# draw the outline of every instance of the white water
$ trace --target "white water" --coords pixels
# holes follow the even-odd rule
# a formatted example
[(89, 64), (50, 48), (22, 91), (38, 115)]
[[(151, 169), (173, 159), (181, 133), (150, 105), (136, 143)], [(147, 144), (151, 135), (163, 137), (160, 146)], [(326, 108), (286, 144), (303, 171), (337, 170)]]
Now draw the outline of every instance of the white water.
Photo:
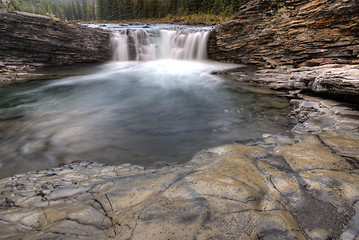
[[(206, 59), (206, 40), (209, 29), (195, 28), (186, 26), (182, 28), (169, 26), (165, 29), (160, 29), (155, 25), (149, 28), (130, 26), (132, 30), (122, 28), (118, 25), (106, 24), (104, 28), (117, 31), (113, 34), (112, 43), (114, 61), (96, 66), (92, 65), (71, 73), (69, 77), (48, 81), (35, 81), (30, 83), (11, 85), (0, 89), (0, 178), (27, 171), (55, 167), (61, 163), (83, 160), (112, 164), (128, 163), (152, 166), (158, 162), (176, 163), (188, 161), (197, 152), (204, 149), (241, 140), (255, 139), (265, 133), (277, 133), (286, 127), (274, 124), (272, 119), (285, 119), (288, 113), (285, 109), (276, 109), (281, 105), (287, 106), (287, 99), (279, 99), (275, 96), (252, 94), (248, 93), (241, 87), (243, 83), (226, 79), (224, 75), (210, 73), (240, 67), (239, 65), (200, 60)], [(276, 108), (271, 107), (272, 102)]]
[(113, 33), (111, 41), (113, 56), (113, 61), (148, 61), (160, 59), (191, 60), (207, 60), (207, 47), (208, 31), (204, 30), (195, 32), (188, 30), (161, 30), (154, 32), (148, 32), (142, 29), (135, 30), (131, 29), (126, 29), (128, 30), (117, 31)]

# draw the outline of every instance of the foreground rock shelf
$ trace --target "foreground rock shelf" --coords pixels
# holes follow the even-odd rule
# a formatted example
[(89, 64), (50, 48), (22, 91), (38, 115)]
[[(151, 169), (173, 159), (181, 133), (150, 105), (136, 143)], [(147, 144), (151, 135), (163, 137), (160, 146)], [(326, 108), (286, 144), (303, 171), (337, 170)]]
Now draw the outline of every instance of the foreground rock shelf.
[(81, 162), (43, 171), (22, 174), (0, 180), (0, 225), (1, 239), (106, 239), (110, 238), (123, 239), (329, 239), (359, 239), (359, 172), (358, 168), (359, 154), (359, 113), (344, 106), (337, 102), (303, 95), (301, 99), (291, 100), (294, 107), (293, 115), (301, 121), (289, 132), (276, 135), (264, 134), (263, 140), (242, 145), (237, 143), (205, 150), (197, 155), (188, 164), (168, 166), (160, 169), (146, 169), (128, 164), (117, 166), (105, 166), (97, 163)]

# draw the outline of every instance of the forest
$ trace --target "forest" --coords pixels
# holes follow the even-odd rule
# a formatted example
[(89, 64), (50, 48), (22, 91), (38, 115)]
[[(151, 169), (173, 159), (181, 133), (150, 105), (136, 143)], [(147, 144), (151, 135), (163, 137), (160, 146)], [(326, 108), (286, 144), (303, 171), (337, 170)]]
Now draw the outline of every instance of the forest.
[(217, 20), (219, 21), (229, 17), (238, 10), (240, 6), (244, 4), (248, 0), (2, 0), (2, 4), (0, 8), (6, 8), (10, 11), (21, 11), (51, 16), (56, 19), (65, 20), (98, 21), (120, 21), (143, 20), (160, 20), (191, 19), (195, 21), (199, 19), (213, 21)]

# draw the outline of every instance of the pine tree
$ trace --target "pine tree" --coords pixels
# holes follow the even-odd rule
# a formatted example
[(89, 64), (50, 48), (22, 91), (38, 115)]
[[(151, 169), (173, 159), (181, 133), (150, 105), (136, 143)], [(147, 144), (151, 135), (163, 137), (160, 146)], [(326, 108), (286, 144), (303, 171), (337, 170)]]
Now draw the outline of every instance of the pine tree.
[(202, 0), (189, 0), (188, 10), (190, 14), (195, 13), (200, 13), (202, 9), (202, 4), (203, 6)]
[(76, 19), (78, 20), (83, 19), (82, 6), (81, 8), (80, 0), (76, 0), (75, 7), (76, 5), (76, 14), (77, 18)]
[(212, 12), (213, 14), (220, 15), (224, 10), (224, 5), (222, 0), (215, 0), (213, 5)]
[(83, 20), (88, 21), (89, 19), (89, 5), (87, 0), (82, 0), (82, 16), (81, 20)]
[(144, 0), (138, 0), (135, 2), (135, 6), (134, 9), (135, 7), (134, 14), (135, 18), (139, 19), (144, 18)]
[(104, 15), (105, 9), (104, 9), (105, 7), (104, 0), (97, 0), (97, 16), (99, 20), (104, 20), (105, 18), (105, 13)]

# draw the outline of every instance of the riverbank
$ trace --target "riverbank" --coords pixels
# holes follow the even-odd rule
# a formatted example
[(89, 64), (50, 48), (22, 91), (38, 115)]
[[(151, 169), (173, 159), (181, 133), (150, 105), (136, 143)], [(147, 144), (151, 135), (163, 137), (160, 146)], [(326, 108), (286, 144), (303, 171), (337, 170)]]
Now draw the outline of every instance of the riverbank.
[(57, 21), (45, 16), (19, 12), (13, 13), (0, 12), (0, 84), (3, 84), (40, 78), (42, 76), (37, 71), (47, 67), (67, 65), (82, 63), (87, 63), (102, 62), (110, 58), (110, 33), (103, 30), (90, 28), (73, 23)]
[[(117, 166), (107, 166), (95, 163), (83, 162), (75, 163), (52, 169), (21, 174), (0, 180), (0, 227), (2, 234), (1, 239), (15, 238), (32, 239), (57, 237), (91, 239), (95, 238), (142, 239), (200, 239), (205, 238), (228, 239), (280, 238), (287, 239), (353, 239), (359, 235), (358, 221), (359, 211), (358, 199), (359, 191), (357, 184), (359, 180), (359, 113), (338, 102), (310, 96), (295, 92), (297, 98), (291, 100), (293, 107), (292, 117), (298, 122), (292, 130), (274, 135), (265, 134), (261, 140), (242, 144), (236, 143), (205, 150), (196, 155), (188, 164), (169, 165), (159, 169), (146, 169), (140, 166), (125, 164)], [(261, 80), (258, 74), (257, 82)]]
[[(284, 58), (292, 55), (274, 51), (279, 45), (272, 46), (257, 44), (264, 39), (269, 43), (273, 42), (270, 36), (277, 36), (273, 29), (253, 36), (265, 36), (256, 42), (251, 41), (256, 51), (260, 45), (260, 53), (249, 54), (252, 45), (246, 45), (248, 50), (243, 58), (235, 48), (225, 60), (247, 61), (275, 69), (265, 69), (248, 72), (238, 72), (224, 73), (235, 79), (273, 89), (278, 94), (292, 97), (293, 111), (291, 115), (296, 125), (289, 131), (276, 134), (264, 134), (261, 139), (250, 142), (240, 142), (204, 150), (186, 164), (170, 164), (158, 169), (126, 164), (110, 166), (87, 162), (80, 162), (40, 171), (21, 174), (0, 180), (0, 239), (42, 239), (47, 238), (84, 239), (304, 239), (357, 239), (359, 235), (359, 112), (342, 101), (357, 105), (358, 89), (358, 67), (354, 65), (328, 65), (308, 67), (308, 64), (320, 65), (329, 62), (335, 52), (342, 53), (343, 58), (337, 57), (334, 62), (355, 63), (357, 51), (355, 40), (346, 30), (337, 47), (333, 41), (329, 51), (322, 51), (311, 48), (307, 56), (305, 47), (298, 48), (297, 42), (288, 44), (292, 52), (298, 50), (292, 59)], [(325, 1), (311, 1), (306, 12), (318, 6)], [(304, 44), (309, 41), (306, 37), (282, 38), (278, 35), (278, 39), (298, 39)], [(295, 9), (287, 8), (296, 16), (305, 16), (297, 13)], [(328, 96), (341, 101), (325, 99), (317, 96)], [(323, 61), (312, 56), (324, 54)], [(218, 35), (229, 41), (231, 35)], [(350, 40), (346, 46), (342, 45), (345, 37)], [(291, 8), (299, 1), (290, 1)], [(253, 1), (265, 4), (269, 1)], [(262, 17), (274, 16), (264, 13)], [(268, 53), (266, 59), (261, 53)], [(224, 57), (223, 51), (217, 56)], [(288, 16), (286, 10), (282, 16)], [(248, 29), (254, 26), (248, 23)], [(355, 24), (350, 26), (355, 30)], [(347, 21), (352, 22), (354, 17)]]

